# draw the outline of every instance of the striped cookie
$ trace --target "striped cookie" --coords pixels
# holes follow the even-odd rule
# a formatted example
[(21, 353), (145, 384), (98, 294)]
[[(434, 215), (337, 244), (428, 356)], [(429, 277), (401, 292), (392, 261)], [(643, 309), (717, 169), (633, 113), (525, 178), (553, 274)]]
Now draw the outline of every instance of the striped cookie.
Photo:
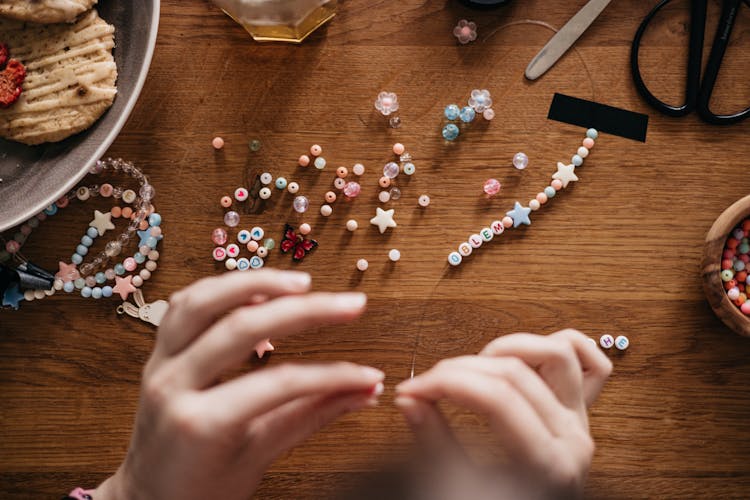
[(91, 10), (74, 24), (34, 25), (21, 22), (0, 19), (0, 35), (8, 46), (12, 57), (21, 61), (26, 67), (27, 73), (20, 98), (7, 109), (0, 109), (0, 137), (31, 145), (60, 141), (89, 127), (111, 106), (117, 91), (115, 86), (117, 70), (111, 51), (114, 46), (114, 28), (99, 17), (96, 10)]
[(0, 17), (7, 17), (23, 21), (39, 23), (52, 23), (71, 22), (75, 21), (76, 17), (90, 9), (98, 0), (0, 0)]

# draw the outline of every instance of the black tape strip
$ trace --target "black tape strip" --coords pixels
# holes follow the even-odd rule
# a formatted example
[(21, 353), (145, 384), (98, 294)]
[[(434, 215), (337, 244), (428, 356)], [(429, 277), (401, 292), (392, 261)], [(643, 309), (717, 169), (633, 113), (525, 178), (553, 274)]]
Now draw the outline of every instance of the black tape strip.
[(599, 131), (639, 141), (645, 142), (648, 123), (648, 115), (634, 112), (562, 94), (555, 93), (548, 114), (548, 119), (588, 128), (594, 128)]

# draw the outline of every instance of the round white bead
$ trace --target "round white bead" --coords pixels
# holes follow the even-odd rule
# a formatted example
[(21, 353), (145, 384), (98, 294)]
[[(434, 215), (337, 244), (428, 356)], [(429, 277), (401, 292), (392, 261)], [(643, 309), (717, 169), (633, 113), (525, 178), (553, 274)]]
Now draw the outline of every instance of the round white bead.
[(601, 336), (599, 342), (602, 348), (608, 349), (612, 347), (614, 343), (614, 339), (611, 335), (607, 334)]
[(237, 269), (241, 271), (245, 271), (249, 270), (250, 266), (250, 262), (249, 259), (243, 257), (237, 260)]
[(419, 197), (418, 202), (419, 206), (424, 207), (425, 207), (429, 206), (430, 202), (430, 198), (428, 195), (424, 194)]
[(389, 192), (387, 191), (381, 191), (378, 196), (379, 201), (382, 203), (386, 203), (390, 200), (391, 196)]
[(368, 260), (364, 259), (359, 259), (356, 264), (356, 266), (358, 270), (363, 272), (367, 270), (369, 266)]
[(54, 289), (59, 291), (63, 289), (64, 284), (62, 280), (62, 279), (57, 278), (59, 279), (55, 279), (53, 285)]
[(589, 152), (589, 151), (586, 147), (582, 146), (578, 148), (577, 153), (581, 158), (585, 158), (588, 156)]
[(532, 211), (536, 211), (537, 210), (541, 207), (541, 203), (536, 199), (533, 199), (529, 201), (529, 207)]
[(354, 165), (352, 170), (355, 175), (360, 176), (364, 174), (365, 170), (365, 169), (364, 165), (358, 163)]
[(295, 182), (290, 182), (287, 186), (288, 193), (295, 194), (299, 191), (299, 184)]
[(55, 294), (56, 290), (53, 288), (47, 290), (43, 290), (45, 296), (51, 296)]
[(267, 187), (265, 187), (260, 189), (258, 194), (261, 199), (266, 200), (270, 198), (272, 193), (270, 189)]
[(34, 297), (36, 299), (43, 299), (46, 295), (45, 296), (45, 292), (46, 291), (39, 289), (33, 291)]
[(268, 253), (268, 249), (266, 247), (262, 246), (261, 246), (257, 249), (256, 254), (257, 256), (261, 258), (263, 258), (267, 257)]
[(234, 193), (234, 197), (236, 200), (241, 202), (247, 200), (249, 194), (246, 188), (242, 187), (238, 187), (235, 191)]
[(261, 183), (265, 185), (267, 185), (271, 183), (273, 179), (272, 175), (268, 172), (265, 172), (261, 174), (260, 179)]
[(33, 290), (26, 290), (24, 293), (24, 299), (27, 301), (32, 301), (35, 299), (35, 295)]
[(222, 261), (227, 258), (227, 253), (224, 247), (215, 247), (212, 253), (214, 260), (218, 261)]
[(356, 220), (352, 219), (351, 219), (347, 221), (346, 226), (347, 230), (351, 232), (355, 232), (358, 228), (358, 224)]
[(132, 203), (136, 200), (136, 195), (135, 191), (134, 191), (130, 189), (123, 191), (122, 196), (123, 203), (124, 202), (129, 204)]
[(615, 344), (616, 348), (622, 351), (626, 350), (629, 346), (629, 340), (626, 336), (620, 335), (615, 340)]
[(331, 215), (333, 210), (331, 206), (327, 204), (325, 204), (321, 206), (320, 211), (321, 215), (325, 217), (327, 217)]
[(258, 241), (259, 241), (263, 238), (265, 234), (263, 229), (261, 227), (257, 226), (252, 228), (250, 232), (250, 236), (253, 240)]
[(392, 262), (396, 262), (400, 260), (401, 256), (400, 251), (396, 249), (391, 249), (388, 254), (389, 258)]
[(233, 258), (230, 258), (225, 261), (225, 265), (226, 269), (231, 271), (232, 270), (236, 269), (237, 265), (237, 261)]
[(228, 257), (236, 258), (239, 254), (240, 253), (240, 249), (238, 245), (236, 244), (231, 244), (226, 247), (226, 252)]

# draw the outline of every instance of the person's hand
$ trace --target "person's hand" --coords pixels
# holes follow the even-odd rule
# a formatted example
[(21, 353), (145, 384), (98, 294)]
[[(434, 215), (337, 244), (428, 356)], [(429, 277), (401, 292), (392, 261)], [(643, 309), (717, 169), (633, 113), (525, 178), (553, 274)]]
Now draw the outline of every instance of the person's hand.
[(351, 320), (362, 314), (366, 301), (365, 295), (357, 293), (308, 293), (311, 277), (305, 273), (263, 270), (231, 273), (222, 277), (201, 280), (171, 297), (169, 310), (160, 327), (154, 351), (144, 370), (139, 407), (133, 436), (127, 457), (117, 472), (97, 489), (96, 500), (166, 500), (246, 499), (250, 497), (270, 463), (277, 457), (344, 413), (375, 404), (377, 396), (382, 392), (383, 373), (373, 368), (347, 363), (297, 365), (287, 364), (257, 370), (220, 383), (220, 376), (249, 360), (257, 343), (269, 337), (279, 338), (307, 329)]
[[(588, 338), (576, 330), (564, 330), (548, 336), (517, 334), (500, 337), (489, 344), (476, 356), (464, 356), (441, 361), (428, 371), (398, 385), (396, 402), (421, 443), (429, 449), (431, 456), (451, 457), (436, 475), (445, 481), (437, 481), (439, 492), (431, 498), (455, 498), (454, 488), (467, 498), (568, 498), (581, 496), (594, 451), (594, 444), (589, 432), (587, 409), (596, 399), (612, 369), (612, 363)], [(485, 470), (476, 473), (480, 468), (470, 460), (435, 403), (446, 400), (486, 416), (508, 459), (503, 465), (495, 464), (488, 478)], [(467, 497), (467, 487), (473, 490)]]

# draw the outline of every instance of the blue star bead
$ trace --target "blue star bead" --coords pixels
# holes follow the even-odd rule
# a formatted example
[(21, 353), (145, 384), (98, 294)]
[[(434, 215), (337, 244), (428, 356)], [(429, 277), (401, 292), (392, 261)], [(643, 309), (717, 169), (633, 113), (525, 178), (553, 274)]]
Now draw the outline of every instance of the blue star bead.
[(20, 292), (18, 284), (14, 284), (6, 290), (3, 296), (2, 305), (5, 306), (10, 306), (14, 309), (19, 309), (19, 303), (24, 299), (24, 295)]
[(513, 227), (515, 228), (522, 224), (530, 225), (531, 223), (529, 216), (531, 209), (527, 207), (523, 207), (517, 200), (513, 210), (507, 212), (506, 215), (510, 216), (513, 220)]

